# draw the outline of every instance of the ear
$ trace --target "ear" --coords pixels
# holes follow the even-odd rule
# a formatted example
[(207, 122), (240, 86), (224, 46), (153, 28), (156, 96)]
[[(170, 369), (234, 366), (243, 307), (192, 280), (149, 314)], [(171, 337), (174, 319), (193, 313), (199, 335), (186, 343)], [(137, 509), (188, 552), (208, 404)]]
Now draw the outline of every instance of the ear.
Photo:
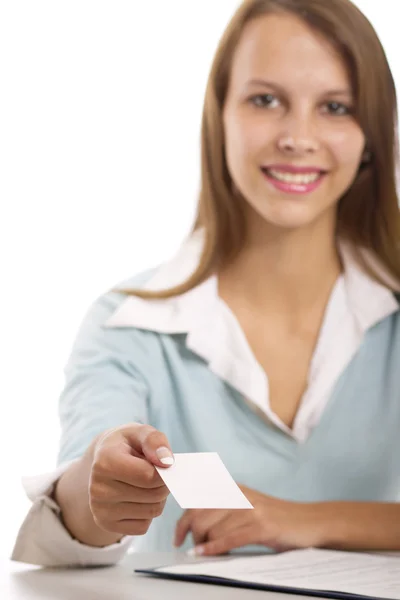
[(371, 151), (367, 150), (365, 150), (362, 157), (362, 164), (366, 164), (370, 162), (372, 157), (372, 155)]

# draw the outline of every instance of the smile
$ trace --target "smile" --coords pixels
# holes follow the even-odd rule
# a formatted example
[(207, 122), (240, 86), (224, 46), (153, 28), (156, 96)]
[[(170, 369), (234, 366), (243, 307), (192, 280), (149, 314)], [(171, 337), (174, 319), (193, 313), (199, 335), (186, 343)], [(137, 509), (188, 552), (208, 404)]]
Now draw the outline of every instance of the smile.
[(325, 172), (299, 173), (294, 174), (267, 168), (261, 168), (262, 172), (267, 179), (275, 188), (288, 193), (308, 193), (315, 190), (321, 183), (326, 174)]

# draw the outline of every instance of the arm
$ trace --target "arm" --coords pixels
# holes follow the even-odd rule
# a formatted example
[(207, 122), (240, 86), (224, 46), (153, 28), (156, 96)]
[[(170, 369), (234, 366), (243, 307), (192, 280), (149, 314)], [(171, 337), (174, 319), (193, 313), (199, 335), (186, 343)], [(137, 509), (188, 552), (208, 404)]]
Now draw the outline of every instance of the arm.
[(341, 502), (330, 502), (318, 503), (312, 506), (317, 518), (325, 524), (325, 538), (324, 547), (343, 550), (400, 551), (400, 504), (390, 503), (354, 502)]
[(76, 457), (80, 457), (61, 477), (55, 485), (53, 498), (61, 510), (61, 520), (70, 534), (81, 543), (96, 547), (103, 547), (119, 541), (124, 536), (113, 533), (106, 532), (96, 525), (89, 504), (88, 490), (91, 467), (93, 463), (95, 446), (106, 430), (136, 421), (147, 422), (147, 386), (135, 363), (140, 361), (141, 347), (127, 346), (127, 339), (132, 340), (132, 335), (127, 336), (126, 331), (104, 328), (103, 324), (114, 311), (116, 306), (111, 297), (107, 296), (99, 299), (86, 317), (77, 336), (70, 359), (66, 368), (66, 385), (61, 395), (59, 404), (62, 433), (59, 457), (59, 461), (64, 462)]
[(72, 537), (84, 544), (94, 547), (104, 547), (120, 541), (124, 536), (120, 534), (116, 534), (104, 531), (95, 523), (89, 503), (89, 496), (88, 491), (89, 483), (89, 479), (94, 457), (94, 448), (98, 438), (96, 438), (85, 453), (83, 457), (69, 467), (69, 468), (60, 478), (57, 482), (52, 496), (59, 507), (61, 511), (60, 517), (63, 524)]
[(208, 555), (222, 554), (243, 546), (255, 544), (262, 545), (278, 551), (312, 547), (359, 551), (400, 551), (400, 504), (348, 502), (331, 502), (303, 503), (284, 500), (265, 495), (240, 485), (244, 494), (254, 506), (254, 510), (221, 510), (217, 511), (191, 510), (186, 511), (177, 524), (175, 542), (177, 546), (181, 545), (189, 532), (192, 534), (197, 554)]
[[(12, 555), (13, 560), (49, 566), (77, 564), (111, 564), (123, 557), (131, 541), (127, 536), (120, 543), (112, 544), (122, 536), (106, 534), (96, 527), (89, 513), (88, 498), (89, 467), (94, 440), (106, 430), (134, 422), (147, 422), (147, 385), (141, 374), (146, 351), (141, 338), (131, 331), (102, 328), (103, 324), (118, 305), (120, 298), (115, 295), (108, 295), (99, 299), (93, 306), (84, 320), (76, 339), (65, 372), (66, 380), (59, 404), (61, 427), (61, 440), (58, 460), (59, 468), (50, 476), (34, 478), (27, 491), (33, 505), (20, 529)], [(63, 470), (63, 464), (75, 462)]]

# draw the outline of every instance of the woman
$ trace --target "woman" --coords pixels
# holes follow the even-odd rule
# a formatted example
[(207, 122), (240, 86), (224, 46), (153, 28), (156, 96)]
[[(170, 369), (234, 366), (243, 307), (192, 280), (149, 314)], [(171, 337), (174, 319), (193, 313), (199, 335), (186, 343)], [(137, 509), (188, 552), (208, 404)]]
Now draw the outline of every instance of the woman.
[[(202, 184), (195, 230), (174, 260), (102, 297), (92, 307), (80, 331), (66, 370), (67, 382), (59, 404), (63, 431), (58, 471), (34, 484), (29, 492), (34, 503), (17, 539), (13, 559), (41, 564), (100, 564), (117, 562), (133, 540), (137, 550), (163, 550), (194, 545), (198, 554), (215, 554), (261, 545), (266, 551), (313, 546), (357, 550), (400, 550), (400, 382), (399, 257), (399, 212), (395, 178), (397, 156), (395, 87), (383, 50), (369, 22), (349, 0), (245, 0), (224, 34), (214, 61), (207, 90), (202, 129)], [(180, 511), (153, 465), (168, 468), (175, 452), (217, 451), (255, 509), (248, 511)]]

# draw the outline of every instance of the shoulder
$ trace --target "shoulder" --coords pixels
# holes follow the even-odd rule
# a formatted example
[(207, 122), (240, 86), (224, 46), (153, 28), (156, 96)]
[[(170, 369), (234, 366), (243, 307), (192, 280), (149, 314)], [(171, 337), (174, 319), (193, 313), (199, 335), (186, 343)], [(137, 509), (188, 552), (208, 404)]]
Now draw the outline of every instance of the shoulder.
[(152, 279), (154, 275), (158, 273), (162, 266), (161, 264), (157, 266), (146, 270), (136, 274), (127, 279), (120, 282), (115, 285), (110, 292), (114, 292), (117, 291), (122, 294), (123, 297), (126, 297), (124, 293), (125, 290), (134, 289), (140, 289), (145, 285)]
[(159, 267), (151, 268), (134, 275), (129, 278), (119, 282), (114, 286), (96, 298), (90, 307), (89, 311), (95, 319), (99, 325), (104, 324), (130, 296), (124, 292), (131, 289), (141, 289), (149, 282), (158, 271)]
[(139, 330), (130, 330), (129, 335), (127, 329), (116, 329), (107, 327), (108, 320), (130, 299), (135, 298), (124, 293), (123, 290), (134, 289), (139, 289), (149, 281), (157, 271), (158, 268), (154, 268), (142, 272), (120, 282), (96, 298), (89, 306), (84, 314), (80, 324), (73, 348), (74, 352), (82, 350), (86, 352), (94, 353), (101, 349), (107, 349), (111, 351), (123, 351), (125, 343), (132, 343), (133, 338), (136, 338), (140, 332)]

